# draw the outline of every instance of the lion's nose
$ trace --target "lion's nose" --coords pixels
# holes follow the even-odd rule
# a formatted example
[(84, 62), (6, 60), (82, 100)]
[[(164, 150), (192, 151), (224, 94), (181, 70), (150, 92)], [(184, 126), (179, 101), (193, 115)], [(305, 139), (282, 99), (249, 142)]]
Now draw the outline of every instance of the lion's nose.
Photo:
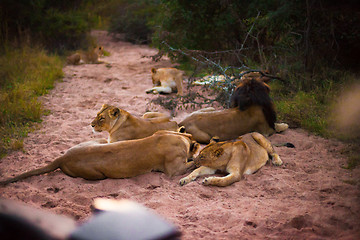
[(94, 129), (95, 125), (94, 122), (93, 124), (92, 122), (91, 125)]

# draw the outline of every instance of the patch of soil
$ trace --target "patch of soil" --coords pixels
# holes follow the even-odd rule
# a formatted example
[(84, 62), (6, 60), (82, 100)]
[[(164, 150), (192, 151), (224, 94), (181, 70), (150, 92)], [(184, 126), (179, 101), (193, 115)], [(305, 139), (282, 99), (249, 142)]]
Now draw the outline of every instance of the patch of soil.
[[(152, 209), (179, 227), (183, 234), (182, 239), (360, 239), (360, 209), (359, 168), (351, 171), (341, 167), (346, 164), (346, 157), (341, 155), (342, 143), (314, 136), (301, 129), (290, 129), (281, 134), (275, 134), (269, 138), (274, 143), (291, 141), (297, 148), (276, 147), (276, 149), (285, 164), (279, 167), (267, 164), (255, 174), (245, 176), (242, 180), (224, 188), (203, 186), (200, 179), (182, 187), (178, 183), (183, 176), (177, 176), (171, 179), (162, 173), (154, 172), (128, 179), (110, 179), (99, 181), (88, 181), (67, 176), (58, 170), (48, 174), (29, 178), (0, 188), (0, 197), (15, 200), (59, 214), (69, 216), (81, 222), (91, 217), (91, 203), (94, 198), (101, 197), (116, 199), (130, 199)], [(141, 116), (146, 110), (166, 110), (148, 103), (158, 96), (146, 94), (145, 90), (152, 86), (150, 71), (151, 67), (165, 67), (174, 66), (169, 59), (164, 58), (157, 63), (143, 57), (157, 54), (156, 50), (144, 45), (136, 45), (114, 40), (103, 32), (94, 32), (99, 41), (111, 55), (102, 59), (106, 64), (89, 64), (64, 67), (65, 76), (63, 81), (57, 83), (54, 89), (41, 99), (45, 108), (50, 110), (51, 114), (43, 117), (43, 122), (40, 128), (29, 135), (24, 142), (24, 151), (14, 152), (0, 160), (0, 171), (2, 179), (42, 166), (58, 157), (74, 145), (94, 138), (107, 137), (105, 133), (98, 135), (92, 133), (90, 122), (105, 102), (122, 108), (137, 116)], [(174, 120), (180, 121), (192, 110), (188, 109), (178, 113)]]

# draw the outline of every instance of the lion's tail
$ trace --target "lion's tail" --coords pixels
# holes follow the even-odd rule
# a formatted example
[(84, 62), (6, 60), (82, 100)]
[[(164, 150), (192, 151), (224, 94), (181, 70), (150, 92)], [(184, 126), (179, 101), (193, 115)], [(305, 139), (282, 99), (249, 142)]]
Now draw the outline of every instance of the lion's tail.
[(2, 181), (0, 181), (0, 185), (7, 185), (7, 184), (33, 176), (48, 173), (55, 170), (60, 167), (61, 160), (65, 157), (63, 155), (52, 162), (45, 166), (37, 169), (31, 170), (9, 179)]
[(290, 148), (295, 148), (295, 145), (289, 142), (283, 142), (285, 143), (280, 143), (272, 144), (277, 147), (282, 147), (282, 146)]

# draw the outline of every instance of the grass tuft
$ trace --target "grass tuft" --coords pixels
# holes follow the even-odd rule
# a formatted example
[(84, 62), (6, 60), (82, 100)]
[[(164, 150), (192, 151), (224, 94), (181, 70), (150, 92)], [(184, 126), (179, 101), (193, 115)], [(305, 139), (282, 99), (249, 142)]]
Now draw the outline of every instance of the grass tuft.
[(0, 55), (0, 157), (5, 155), (10, 150), (19, 150), (23, 147), (22, 139), (26, 137), (31, 128), (32, 123), (37, 122), (41, 122), (41, 118), (43, 111), (41, 104), (37, 99), (37, 97), (47, 93), (49, 89), (53, 88), (54, 81), (63, 77), (62, 68), (63, 64), (60, 58), (56, 56), (50, 56), (43, 50), (39, 48), (31, 48), (27, 46), (20, 48), (12, 48), (6, 45)]

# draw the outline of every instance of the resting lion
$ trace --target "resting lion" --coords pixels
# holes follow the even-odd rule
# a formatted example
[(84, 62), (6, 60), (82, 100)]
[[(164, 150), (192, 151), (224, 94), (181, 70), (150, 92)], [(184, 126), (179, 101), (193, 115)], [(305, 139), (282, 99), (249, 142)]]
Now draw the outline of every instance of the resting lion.
[(83, 51), (75, 53), (70, 56), (67, 57), (67, 64), (74, 65), (78, 65), (84, 63), (102, 63), (97, 59), (100, 57), (104, 54), (104, 50), (102, 46), (98, 46), (93, 49), (87, 52), (83, 52)]
[(201, 143), (209, 143), (210, 139), (215, 136), (219, 137), (220, 141), (235, 139), (239, 136), (251, 132), (258, 132), (265, 135), (270, 135), (276, 132), (280, 132), (287, 129), (288, 125), (284, 123), (275, 123), (276, 119), (276, 115), (272, 101), (268, 94), (270, 90), (267, 84), (262, 81), (252, 80), (244, 80), (235, 90), (231, 100), (231, 108), (217, 111), (209, 109), (201, 110), (192, 113), (179, 123), (179, 126), (184, 126), (187, 132), (193, 135), (194, 139)]
[(86, 142), (77, 145), (71, 148), (63, 155), (44, 167), (29, 171), (4, 181), (0, 182), (2, 185), (17, 181), (25, 178), (46, 173), (51, 172), (59, 168), (67, 175), (74, 177), (80, 177), (89, 180), (99, 180), (107, 178), (127, 178), (154, 171), (160, 171), (171, 177), (175, 175), (179, 175), (184, 173), (194, 165), (193, 161), (188, 161), (199, 148), (199, 144), (192, 140), (190, 134), (161, 130), (150, 136), (142, 139), (123, 141), (113, 143), (109, 143), (104, 139)]
[(222, 142), (216, 142), (212, 140), (211, 143), (204, 148), (195, 159), (195, 165), (200, 167), (196, 169), (190, 174), (179, 181), (180, 185), (184, 185), (194, 180), (198, 177), (204, 175), (213, 174), (218, 170), (229, 173), (227, 176), (221, 177), (213, 177), (215, 176), (208, 177), (203, 180), (203, 185), (227, 186), (237, 181), (241, 180), (243, 174), (251, 174), (255, 172), (265, 165), (269, 158), (269, 154), (272, 158), (272, 163), (275, 165), (281, 165), (282, 161), (277, 153), (276, 154), (270, 142), (261, 134), (255, 132), (244, 135), (235, 140)]
[(132, 115), (126, 111), (110, 105), (104, 104), (93, 121), (91, 123), (92, 128), (96, 132), (106, 131), (109, 132), (109, 136), (108, 141), (110, 143), (118, 141), (126, 140), (137, 139), (143, 138), (151, 135), (159, 130), (169, 130), (176, 131), (178, 127), (177, 123), (174, 121), (170, 121), (168, 116), (164, 114), (160, 113), (145, 113), (143, 117), (139, 118)]
[(146, 93), (164, 93), (168, 94), (177, 91), (178, 95), (183, 95), (183, 73), (179, 70), (175, 68), (157, 68), (159, 69), (152, 68), (151, 70), (153, 87), (150, 89), (146, 90)]

